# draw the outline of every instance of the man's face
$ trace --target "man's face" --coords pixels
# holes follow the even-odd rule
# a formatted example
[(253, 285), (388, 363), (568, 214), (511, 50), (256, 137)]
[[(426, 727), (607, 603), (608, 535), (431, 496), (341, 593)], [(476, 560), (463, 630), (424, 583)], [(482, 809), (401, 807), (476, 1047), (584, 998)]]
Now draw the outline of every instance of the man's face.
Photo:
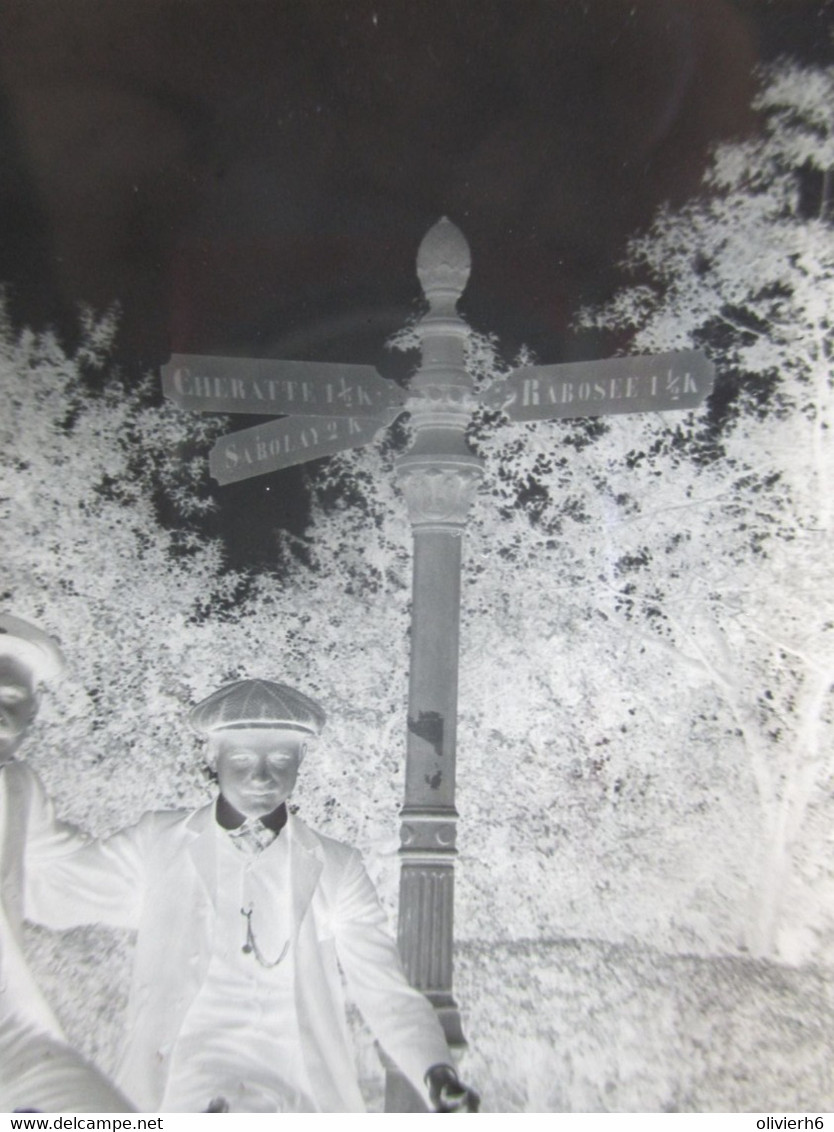
[(221, 792), (227, 801), (240, 813), (247, 817), (255, 818), (267, 815), (288, 798), (294, 789), (301, 759), (306, 747), (306, 737), (297, 731), (261, 728), (257, 729), (232, 729), (215, 733), (209, 737), (209, 755), (214, 758)]
[(10, 761), (14, 755), (37, 711), (38, 700), (30, 669), (22, 662), (16, 658), (8, 656), (0, 656), (0, 765)]

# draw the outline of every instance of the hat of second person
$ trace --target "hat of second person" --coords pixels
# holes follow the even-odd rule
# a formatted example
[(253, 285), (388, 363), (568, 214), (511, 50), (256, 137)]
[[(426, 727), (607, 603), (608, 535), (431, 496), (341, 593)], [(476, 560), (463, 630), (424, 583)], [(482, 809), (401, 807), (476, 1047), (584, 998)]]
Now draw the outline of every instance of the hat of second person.
[(287, 685), (260, 679), (242, 679), (226, 685), (212, 693), (194, 707), (189, 714), (190, 726), (201, 735), (207, 736), (223, 730), (250, 728), (290, 729), (318, 736), (326, 721), (326, 714), (316, 701)]
[(7, 613), (0, 613), (0, 656), (11, 656), (25, 664), (32, 673), (35, 683), (51, 680), (60, 674), (64, 667), (64, 657), (57, 643), (47, 634), (35, 626), (21, 618)]

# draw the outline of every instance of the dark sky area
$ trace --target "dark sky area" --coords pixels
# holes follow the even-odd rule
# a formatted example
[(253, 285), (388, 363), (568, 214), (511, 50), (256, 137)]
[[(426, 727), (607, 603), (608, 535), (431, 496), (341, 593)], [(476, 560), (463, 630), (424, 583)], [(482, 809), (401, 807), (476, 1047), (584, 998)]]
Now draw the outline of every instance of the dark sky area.
[[(473, 273), (462, 307), (474, 326), (497, 333), (509, 351), (526, 341), (544, 362), (572, 355), (567, 323), (577, 304), (610, 294), (627, 235), (648, 222), (660, 201), (680, 202), (696, 189), (711, 144), (756, 128), (749, 106), (755, 65), (783, 54), (818, 63), (831, 60), (834, 7), (821, 0), (272, 0), (5, 0), (0, 12), (0, 280), (7, 281), (15, 322), (58, 326), (70, 342), (80, 302), (122, 305), (120, 356), (135, 371), (157, 366), (173, 351), (367, 362), (390, 367), (381, 345), (416, 309), (414, 258), (422, 234), (443, 213), (463, 228), (473, 251)], [(221, 492), (224, 507), (245, 498), (250, 523), (276, 516), (275, 495), (293, 496), (298, 472)]]

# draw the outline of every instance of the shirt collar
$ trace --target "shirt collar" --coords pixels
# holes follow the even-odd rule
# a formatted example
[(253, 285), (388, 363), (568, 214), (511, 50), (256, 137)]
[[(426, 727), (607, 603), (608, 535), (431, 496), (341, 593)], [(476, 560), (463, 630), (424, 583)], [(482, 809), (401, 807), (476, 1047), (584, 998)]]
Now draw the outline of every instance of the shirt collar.
[(221, 793), (217, 799), (215, 810), (216, 823), (226, 832), (236, 848), (249, 855), (258, 854), (272, 844), (280, 833), (287, 821), (287, 810), (286, 803), (281, 804), (268, 814), (258, 818), (247, 818), (234, 808)]
[[(222, 793), (217, 798), (215, 809), (215, 817), (218, 824), (225, 830), (234, 830), (243, 825), (247, 819), (229, 803)], [(287, 806), (285, 802), (269, 813), (260, 818), (254, 820), (262, 824), (277, 836), (283, 828), (287, 820)]]

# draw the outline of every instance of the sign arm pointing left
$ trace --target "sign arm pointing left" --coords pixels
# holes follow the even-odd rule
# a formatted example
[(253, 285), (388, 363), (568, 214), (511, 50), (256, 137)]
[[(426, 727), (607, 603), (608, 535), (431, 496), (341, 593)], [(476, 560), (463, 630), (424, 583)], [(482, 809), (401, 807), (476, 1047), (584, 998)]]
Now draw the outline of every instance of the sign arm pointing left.
[(200, 412), (236, 413), (265, 416), (282, 414), (313, 416), (374, 416), (405, 403), (406, 393), (399, 385), (384, 378), (372, 366), (331, 363), (174, 354), (161, 371), (163, 394), (182, 408)]
[(219, 438), (210, 452), (209, 465), (211, 475), (219, 484), (224, 485), (292, 466), (368, 443), (399, 414), (395, 409), (384, 415), (373, 417), (337, 417), (329, 418), (309, 416), (287, 417), (242, 430)]

